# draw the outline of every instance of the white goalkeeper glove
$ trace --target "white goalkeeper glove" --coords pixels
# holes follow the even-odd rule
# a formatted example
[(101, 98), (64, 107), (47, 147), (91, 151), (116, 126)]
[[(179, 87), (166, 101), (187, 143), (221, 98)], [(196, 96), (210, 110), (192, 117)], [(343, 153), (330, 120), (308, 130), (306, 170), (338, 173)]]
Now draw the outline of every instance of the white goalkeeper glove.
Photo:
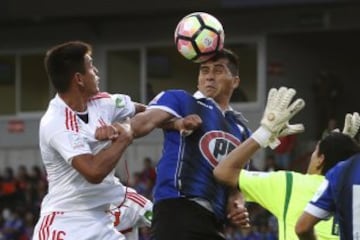
[(292, 124), (286, 123), (283, 129), (281, 130), (280, 131), (278, 135), (273, 137), (269, 140), (269, 147), (272, 149), (274, 149), (280, 144), (279, 137), (283, 137), (289, 135), (297, 134), (305, 131), (304, 126), (303, 124)]
[(304, 130), (304, 126), (301, 124), (297, 124), (291, 125), (288, 123), (290, 119), (300, 111), (305, 105), (304, 99), (297, 99), (290, 105), (291, 100), (295, 96), (296, 92), (295, 90), (291, 88), (282, 87), (278, 89), (273, 88), (269, 90), (267, 102), (263, 116), (261, 122), (260, 121), (261, 126), (253, 133), (251, 137), (262, 147), (270, 146), (271, 148), (275, 148), (280, 142), (277, 138), (280, 136), (284, 136), (300, 132)]
[(342, 133), (348, 135), (353, 138), (357, 133), (359, 129), (360, 125), (360, 117), (358, 112), (354, 112), (353, 114), (347, 113), (349, 114), (346, 114), (344, 122), (344, 127)]

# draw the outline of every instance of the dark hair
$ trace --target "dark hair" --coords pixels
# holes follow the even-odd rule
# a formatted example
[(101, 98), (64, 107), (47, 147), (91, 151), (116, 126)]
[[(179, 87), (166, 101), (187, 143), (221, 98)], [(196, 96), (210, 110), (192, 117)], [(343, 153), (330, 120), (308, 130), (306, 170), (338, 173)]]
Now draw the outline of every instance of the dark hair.
[(324, 166), (322, 170), (322, 174), (326, 174), (327, 171), (333, 167), (339, 162), (345, 160), (356, 153), (360, 152), (360, 147), (358, 143), (354, 139), (347, 135), (337, 132), (332, 132), (319, 142), (319, 148), (318, 155), (324, 154), (325, 157)]
[(218, 51), (216, 55), (210, 59), (208, 60), (211, 61), (216, 61), (220, 59), (226, 59), (228, 60), (228, 64), (227, 66), (233, 76), (238, 76), (239, 74), (239, 59), (237, 55), (232, 51), (228, 49), (224, 48), (222, 50)]
[(49, 78), (57, 92), (61, 93), (65, 92), (69, 89), (72, 77), (75, 73), (79, 72), (85, 74), (84, 57), (87, 54), (91, 54), (92, 49), (90, 45), (86, 43), (79, 41), (71, 41), (55, 46), (47, 51), (44, 62), (46, 71)]

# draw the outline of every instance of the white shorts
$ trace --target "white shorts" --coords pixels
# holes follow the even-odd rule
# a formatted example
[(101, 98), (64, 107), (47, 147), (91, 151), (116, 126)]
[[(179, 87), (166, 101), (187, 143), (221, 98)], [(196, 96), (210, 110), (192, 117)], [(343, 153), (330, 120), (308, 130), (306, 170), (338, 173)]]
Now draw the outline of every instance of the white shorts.
[(125, 235), (127, 240), (138, 240), (138, 227), (150, 227), (152, 218), (152, 212), (153, 204), (151, 201), (140, 194), (137, 193), (134, 189), (128, 188), (125, 200), (123, 204), (119, 207), (115, 207), (111, 209), (111, 213), (113, 218), (115, 228), (119, 231)]
[(34, 229), (33, 240), (105, 240), (125, 240), (125, 237), (118, 231), (114, 227), (113, 221), (110, 214), (102, 211), (79, 211), (77, 212), (54, 212), (40, 217)]

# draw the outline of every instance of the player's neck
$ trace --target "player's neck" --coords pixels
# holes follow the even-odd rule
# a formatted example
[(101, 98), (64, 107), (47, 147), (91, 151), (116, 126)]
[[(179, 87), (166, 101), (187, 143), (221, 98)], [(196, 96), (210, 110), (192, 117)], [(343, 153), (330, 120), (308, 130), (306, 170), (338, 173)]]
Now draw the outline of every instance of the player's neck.
[(314, 175), (323, 175), (322, 172), (322, 168), (315, 168), (317, 169), (311, 168), (313, 169), (309, 169), (307, 170), (307, 174)]
[(218, 99), (214, 99), (220, 108), (223, 112), (229, 109), (230, 107), (229, 102), (228, 100), (223, 98), (224, 99), (219, 98), (221, 99), (216, 98)]
[(219, 104), (220, 109), (221, 107), (222, 112), (226, 112), (224, 111), (229, 110), (229, 104)]
[(217, 95), (214, 99), (223, 112), (229, 110), (231, 108), (230, 106), (231, 92), (225, 92), (223, 91)]
[(83, 97), (79, 94), (65, 93), (59, 94), (60, 97), (73, 111), (78, 112), (85, 112), (87, 109), (87, 104), (88, 98)]

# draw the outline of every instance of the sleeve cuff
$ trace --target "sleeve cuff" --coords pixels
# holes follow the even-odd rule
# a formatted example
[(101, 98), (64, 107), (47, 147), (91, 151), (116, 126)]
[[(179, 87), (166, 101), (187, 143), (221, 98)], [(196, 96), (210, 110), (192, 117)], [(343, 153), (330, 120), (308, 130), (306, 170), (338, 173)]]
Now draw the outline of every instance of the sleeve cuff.
[(320, 219), (322, 219), (326, 220), (330, 218), (332, 214), (329, 212), (310, 203), (306, 206), (306, 207), (304, 211)]

